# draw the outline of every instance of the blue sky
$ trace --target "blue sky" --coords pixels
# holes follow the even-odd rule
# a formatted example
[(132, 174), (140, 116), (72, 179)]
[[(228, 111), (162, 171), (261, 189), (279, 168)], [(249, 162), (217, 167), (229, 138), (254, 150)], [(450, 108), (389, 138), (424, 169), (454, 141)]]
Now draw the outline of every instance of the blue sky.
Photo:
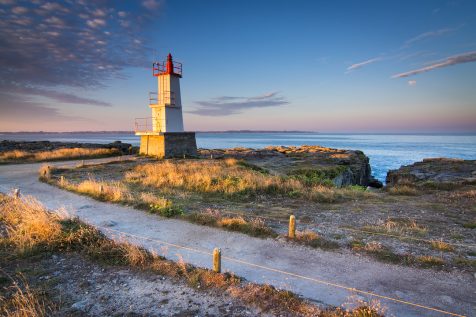
[(327, 132), (362, 132), (461, 131), (476, 130), (476, 1), (162, 1), (67, 1), (61, 2), (0, 0), (0, 42), (0, 131), (26, 131), (132, 130), (135, 117), (148, 117), (147, 93), (156, 90), (156, 78), (151, 76), (150, 64), (155, 56), (162, 60), (169, 51), (183, 64), (182, 94), (186, 130), (307, 130)]

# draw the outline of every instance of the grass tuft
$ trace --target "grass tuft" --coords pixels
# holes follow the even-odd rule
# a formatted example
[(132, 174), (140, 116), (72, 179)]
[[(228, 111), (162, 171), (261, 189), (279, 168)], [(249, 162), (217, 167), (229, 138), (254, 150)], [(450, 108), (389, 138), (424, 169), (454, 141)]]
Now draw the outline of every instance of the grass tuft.
[(451, 252), (454, 251), (454, 247), (451, 245), (447, 243), (440, 240), (435, 240), (431, 242), (431, 247), (436, 250), (447, 252)]
[(392, 195), (412, 196), (418, 195), (419, 192), (418, 191), (415, 187), (408, 185), (396, 185), (398, 186), (394, 186), (387, 188), (387, 192)]
[(44, 299), (35, 290), (31, 289), (25, 278), (22, 276), (17, 280), (12, 279), (13, 283), (9, 288), (9, 290), (12, 294), (7, 298), (0, 297), (0, 315), (7, 317), (46, 317), (54, 310), (52, 306), (46, 303)]
[(314, 248), (329, 249), (335, 249), (339, 248), (339, 244), (336, 242), (328, 240), (324, 238), (315, 232), (310, 230), (307, 230), (303, 231), (297, 231), (296, 234), (294, 241)]

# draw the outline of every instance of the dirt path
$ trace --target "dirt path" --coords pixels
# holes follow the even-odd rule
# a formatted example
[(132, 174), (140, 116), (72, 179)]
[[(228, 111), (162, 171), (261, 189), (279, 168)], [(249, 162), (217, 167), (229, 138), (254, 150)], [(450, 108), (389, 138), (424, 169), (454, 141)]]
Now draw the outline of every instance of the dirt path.
[[(476, 278), (470, 274), (441, 272), (379, 263), (367, 258), (359, 257), (345, 251), (329, 252), (290, 245), (282, 241), (257, 239), (245, 235), (197, 225), (178, 220), (166, 219), (131, 208), (96, 201), (90, 198), (81, 196), (41, 183), (37, 179), (37, 170), (41, 164), (0, 165), (0, 191), (8, 192), (15, 187), (20, 187), (23, 194), (34, 195), (49, 208), (54, 209), (64, 207), (72, 214), (91, 224), (150, 239), (127, 236), (120, 237), (154, 250), (171, 259), (183, 258), (187, 262), (204, 267), (211, 267), (211, 257), (206, 254), (163, 244), (154, 240), (160, 240), (210, 253), (214, 247), (220, 247), (224, 256), (285, 272), (311, 278), (312, 280), (248, 265), (225, 259), (222, 264), (223, 270), (230, 271), (251, 281), (261, 283), (269, 283), (279, 288), (285, 288), (315, 301), (338, 306), (345, 302), (349, 302), (349, 298), (370, 300), (372, 297), (318, 282), (324, 281), (374, 293), (462, 315), (471, 316), (476, 310)], [(450, 316), (443, 313), (392, 301), (380, 299), (381, 304), (387, 308), (387, 316)], [(76, 165), (77, 162), (56, 162), (54, 166), (69, 165)], [(89, 161), (107, 161), (112, 159), (98, 159)]]

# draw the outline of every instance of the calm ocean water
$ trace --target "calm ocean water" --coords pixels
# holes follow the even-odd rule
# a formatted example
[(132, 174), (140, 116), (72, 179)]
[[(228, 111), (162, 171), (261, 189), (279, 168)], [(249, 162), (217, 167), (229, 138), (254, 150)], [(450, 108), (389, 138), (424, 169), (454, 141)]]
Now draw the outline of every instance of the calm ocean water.
[[(197, 146), (204, 148), (222, 148), (241, 147), (260, 148), (270, 145), (318, 145), (335, 148), (348, 149), (357, 149), (362, 151), (369, 157), (373, 175), (380, 180), (384, 181), (388, 170), (398, 168), (402, 165), (410, 164), (424, 158), (437, 157), (445, 157), (469, 159), (476, 159), (476, 135), (394, 135), (372, 134), (331, 134), (309, 133), (230, 133), (197, 133)], [(139, 138), (130, 133), (16, 133), (14, 134), (0, 134), (0, 139), (33, 141), (40, 140), (71, 142), (108, 143), (118, 140), (139, 146)]]

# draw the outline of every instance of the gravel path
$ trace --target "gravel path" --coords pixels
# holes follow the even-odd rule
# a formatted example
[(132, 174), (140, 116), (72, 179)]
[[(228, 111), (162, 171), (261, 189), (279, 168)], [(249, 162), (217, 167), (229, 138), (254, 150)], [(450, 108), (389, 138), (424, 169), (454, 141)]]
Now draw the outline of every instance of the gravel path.
[[(93, 225), (105, 227), (132, 235), (151, 238), (153, 240), (123, 235), (118, 239), (127, 239), (175, 260), (182, 258), (193, 265), (211, 268), (212, 257), (204, 253), (211, 252), (214, 247), (220, 247), (224, 256), (258, 265), (307, 277), (312, 280), (244, 264), (227, 259), (223, 259), (222, 268), (254, 282), (271, 284), (279, 288), (287, 289), (317, 302), (338, 306), (361, 299), (370, 300), (374, 297), (317, 282), (324, 281), (374, 293), (461, 315), (472, 316), (476, 310), (476, 278), (469, 273), (443, 272), (385, 264), (354, 255), (346, 251), (330, 252), (291, 245), (285, 242), (271, 239), (257, 239), (245, 235), (197, 225), (178, 220), (161, 218), (132, 208), (96, 201), (90, 198), (74, 194), (37, 181), (37, 170), (41, 164), (0, 165), (0, 192), (10, 192), (12, 188), (20, 187), (22, 194), (33, 195), (51, 209), (63, 207), (70, 213)], [(381, 305), (387, 308), (387, 316), (451, 316), (447, 314), (380, 298)], [(202, 253), (163, 244), (154, 240), (161, 240), (178, 245), (185, 246), (206, 252)], [(75, 166), (77, 162), (59, 162), (51, 164), (56, 166), (69, 165)], [(117, 159), (117, 158), (89, 160), (86, 162), (103, 162)], [(117, 234), (106, 230), (107, 235), (117, 236)]]

